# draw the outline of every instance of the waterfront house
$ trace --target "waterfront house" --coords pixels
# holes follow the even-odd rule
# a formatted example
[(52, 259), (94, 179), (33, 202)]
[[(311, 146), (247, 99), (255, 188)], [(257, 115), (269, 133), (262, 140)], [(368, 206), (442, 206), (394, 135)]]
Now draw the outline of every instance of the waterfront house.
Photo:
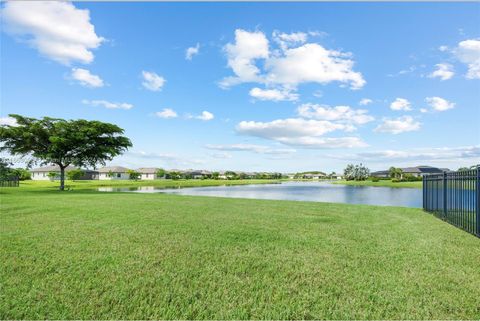
[(325, 178), (326, 176), (326, 174), (322, 173), (305, 173), (307, 174), (303, 174), (302, 178), (305, 179), (317, 179)]
[[(402, 175), (408, 174), (413, 176), (416, 177), (421, 177), (428, 174), (441, 174), (446, 171), (451, 171), (447, 168), (438, 168), (430, 166), (418, 166), (414, 167), (411, 167), (401, 168), (402, 172)], [(372, 172), (370, 176), (381, 178), (386, 178), (390, 177), (390, 175), (389, 170), (383, 170), (381, 171)]]
[(130, 177), (129, 172), (128, 174), (129, 169), (124, 167), (118, 166), (107, 166), (109, 167), (105, 167), (98, 169), (99, 176), (98, 177), (99, 180), (128, 180)]
[[(151, 167), (149, 168), (140, 168), (136, 170), (139, 174), (140, 172), (140, 177), (138, 177), (142, 180), (152, 180), (157, 178), (157, 174), (157, 173), (160, 169), (161, 168)], [(163, 177), (158, 177), (159, 178), (165, 178)]]
[[(30, 170), (32, 180), (60, 180), (60, 167), (57, 165), (50, 165), (52, 166), (47, 166), (36, 168)], [(70, 171), (75, 170), (82, 170), (85, 174), (77, 180), (87, 180), (98, 179), (98, 172), (93, 170), (82, 169), (77, 167), (71, 166), (67, 166), (65, 169), (65, 174)], [(49, 173), (56, 173), (56, 176), (52, 177)], [(64, 177), (67, 179), (67, 176)]]

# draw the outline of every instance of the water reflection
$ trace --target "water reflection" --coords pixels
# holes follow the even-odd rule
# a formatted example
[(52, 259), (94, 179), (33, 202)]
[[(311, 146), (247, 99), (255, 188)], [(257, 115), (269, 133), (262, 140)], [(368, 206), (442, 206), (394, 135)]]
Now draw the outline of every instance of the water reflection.
[(358, 186), (354, 186), (335, 184), (331, 184), (327, 182), (286, 182), (281, 184), (269, 184), (247, 185), (181, 188), (169, 189), (150, 186), (123, 188), (102, 187), (97, 190), (104, 192), (126, 192), (149, 193), (165, 193), (183, 195), (224, 197), (262, 199), (308, 201), (358, 204), (415, 207), (421, 207), (422, 203), (422, 189)]

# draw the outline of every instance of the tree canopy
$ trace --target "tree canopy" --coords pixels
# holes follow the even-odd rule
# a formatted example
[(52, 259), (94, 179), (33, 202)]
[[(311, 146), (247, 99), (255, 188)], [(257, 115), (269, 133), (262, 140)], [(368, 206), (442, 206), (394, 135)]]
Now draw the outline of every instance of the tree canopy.
[(367, 179), (368, 178), (370, 174), (370, 170), (362, 164), (361, 163), (358, 165), (348, 164), (346, 168), (344, 170), (344, 175), (346, 180), (358, 180), (358, 181)]
[(127, 137), (123, 136), (124, 130), (116, 125), (99, 121), (77, 120), (68, 120), (46, 117), (38, 119), (12, 114), (8, 116), (16, 119), (16, 125), (6, 125), (0, 126), (0, 140), (2, 144), (0, 151), (6, 151), (13, 155), (28, 156), (32, 158), (27, 162), (30, 167), (33, 163), (50, 164), (57, 164), (60, 168), (60, 189), (64, 190), (64, 170), (68, 165), (95, 167), (100, 164), (105, 166), (105, 162), (121, 154), (133, 145)]

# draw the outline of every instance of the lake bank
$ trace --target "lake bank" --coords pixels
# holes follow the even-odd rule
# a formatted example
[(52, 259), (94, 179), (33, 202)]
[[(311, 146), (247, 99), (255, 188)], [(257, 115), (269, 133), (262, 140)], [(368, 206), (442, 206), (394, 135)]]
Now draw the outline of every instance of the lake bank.
[[(131, 187), (152, 186), (160, 188), (202, 187), (209, 186), (222, 186), (256, 184), (272, 184), (282, 182), (282, 180), (259, 179), (239, 180), (229, 180), (197, 179), (199, 180), (191, 179), (187, 180), (183, 179), (178, 180), (166, 179), (159, 179), (155, 180), (80, 180), (76, 181), (66, 180), (65, 183), (66, 189), (82, 190), (89, 189), (95, 189), (99, 187)], [(45, 189), (55, 190), (59, 188), (59, 181), (39, 181), (27, 180), (20, 182), (20, 186), (25, 190), (34, 189), (32, 190)]]
[(353, 181), (339, 180), (337, 181), (332, 181), (332, 184), (338, 184), (356, 186), (364, 186), (381, 187), (404, 188), (417, 188), (421, 189), (423, 185), (423, 181), (403, 182), (393, 182), (390, 180), (379, 180), (378, 182), (374, 182), (370, 180), (360, 181)]

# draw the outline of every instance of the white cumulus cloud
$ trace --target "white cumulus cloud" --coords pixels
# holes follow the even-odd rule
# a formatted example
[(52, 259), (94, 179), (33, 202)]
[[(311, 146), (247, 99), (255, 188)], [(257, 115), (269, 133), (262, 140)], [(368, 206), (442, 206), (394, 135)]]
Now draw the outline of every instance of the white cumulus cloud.
[(104, 85), (104, 81), (97, 75), (92, 74), (89, 70), (80, 68), (73, 68), (71, 73), (71, 77), (79, 82), (82, 86), (94, 88), (103, 87)]
[(480, 39), (471, 39), (467, 40), (461, 41), (458, 45), (453, 51), (458, 60), (467, 65), (468, 69), (466, 76), (466, 78), (471, 79), (480, 79)]
[(143, 80), (142, 85), (147, 89), (153, 91), (160, 91), (164, 85), (166, 81), (162, 76), (160, 76), (154, 72), (144, 71), (142, 71), (142, 76)]
[(280, 119), (269, 122), (241, 121), (236, 128), (239, 133), (254, 136), (266, 138), (294, 137), (307, 136), (320, 136), (336, 130), (343, 130), (347, 129), (347, 126), (343, 124), (339, 124), (328, 121), (308, 120), (297, 118), (291, 118), (287, 119)]
[(349, 84), (352, 89), (359, 89), (364, 86), (366, 82), (361, 73), (353, 71), (354, 60), (349, 59), (349, 55), (341, 52), (327, 49), (316, 43), (307, 43), (299, 47), (291, 48), (284, 51), (282, 56), (272, 57), (265, 62), (267, 72), (266, 79), (267, 83), (293, 87), (303, 83), (312, 83), (327, 84), (335, 81), (346, 84)]
[(451, 64), (445, 63), (435, 64), (436, 70), (431, 73), (428, 77), (433, 78), (440, 78), (442, 81), (445, 80), (451, 79), (454, 75), (453, 67)]
[(355, 129), (352, 125), (346, 124), (335, 123), (331, 121), (295, 118), (288, 119), (280, 119), (269, 122), (241, 121), (236, 127), (236, 131), (240, 134), (263, 138), (279, 142), (287, 145), (308, 148), (341, 148), (362, 147), (367, 146), (359, 137), (343, 137), (325, 138), (320, 136), (335, 131), (351, 131)]
[(356, 124), (364, 124), (374, 120), (373, 116), (368, 115), (368, 110), (360, 109), (354, 109), (348, 106), (338, 106), (332, 107), (308, 103), (300, 105), (297, 109), (299, 116), (306, 118), (310, 118), (320, 120), (338, 121)]
[(208, 111), (203, 111), (200, 115), (196, 116), (194, 116), (194, 118), (205, 121), (208, 121), (214, 119), (214, 114)]
[[(363, 78), (362, 74), (353, 70), (354, 61), (350, 59), (351, 54), (333, 50), (329, 50), (316, 43), (307, 43), (307, 35), (303, 33), (295, 33), (289, 34), (274, 32), (274, 42), (279, 43), (280, 50), (270, 50), (270, 42), (262, 31), (249, 32), (238, 28), (235, 32), (235, 42), (227, 44), (225, 48), (228, 60), (228, 65), (235, 75), (223, 79), (220, 83), (221, 88), (243, 83), (250, 82), (266, 84), (271, 87), (278, 86), (288, 89), (292, 89), (303, 83), (312, 83), (327, 84), (333, 82), (339, 82), (344, 85), (348, 85), (353, 89), (358, 89), (364, 86), (366, 82)], [(262, 59), (262, 64), (257, 62)], [(257, 65), (263, 65), (262, 69)]]
[(263, 89), (257, 87), (250, 89), (249, 95), (254, 98), (265, 101), (269, 100), (270, 101), (293, 101), (298, 100), (298, 94), (289, 90), (285, 89)]
[(178, 117), (177, 113), (172, 109), (168, 108), (164, 108), (162, 111), (154, 113), (156, 114), (154, 115), (160, 118), (168, 119), (170, 118), (174, 118)]
[(364, 106), (372, 103), (373, 102), (372, 100), (367, 98), (364, 98), (359, 101), (359, 105)]
[(90, 21), (90, 15), (88, 10), (84, 9), (77, 9), (72, 3), (64, 1), (6, 1), (1, 13), (6, 32), (26, 42), (44, 56), (57, 62), (68, 65), (73, 62), (90, 63), (94, 60), (94, 55), (92, 51), (100, 46), (104, 39), (96, 34), (94, 26)]
[(133, 105), (128, 103), (108, 102), (110, 101), (102, 100), (82, 100), (82, 103), (87, 105), (96, 106), (100, 106), (109, 109), (121, 109), (128, 110), (134, 107), (133, 106)]
[(200, 46), (200, 45), (198, 42), (195, 47), (191, 47), (187, 48), (185, 55), (185, 59), (188, 60), (192, 60), (193, 56), (199, 54)]
[(259, 76), (260, 70), (255, 64), (256, 59), (264, 58), (262, 59), (268, 58), (269, 54), (269, 43), (264, 33), (258, 31), (256, 32), (249, 32), (238, 28), (235, 32), (235, 44), (228, 43), (224, 49), (227, 55), (228, 65), (236, 75), (225, 78), (220, 82), (220, 87), (228, 87), (237, 84), (247, 82), (261, 82), (261, 77)]
[(437, 111), (445, 111), (451, 109), (455, 107), (455, 103), (450, 102), (440, 97), (429, 97), (425, 98), (426, 103), (434, 110)]
[(390, 108), (393, 110), (400, 111), (408, 111), (412, 110), (411, 105), (411, 104), (407, 99), (401, 98), (397, 98), (390, 104)]
[(403, 116), (395, 119), (391, 119), (385, 118), (381, 124), (375, 128), (374, 132), (381, 132), (395, 134), (399, 134), (405, 132), (416, 131), (420, 129), (421, 124), (413, 119), (413, 117), (409, 116)]

